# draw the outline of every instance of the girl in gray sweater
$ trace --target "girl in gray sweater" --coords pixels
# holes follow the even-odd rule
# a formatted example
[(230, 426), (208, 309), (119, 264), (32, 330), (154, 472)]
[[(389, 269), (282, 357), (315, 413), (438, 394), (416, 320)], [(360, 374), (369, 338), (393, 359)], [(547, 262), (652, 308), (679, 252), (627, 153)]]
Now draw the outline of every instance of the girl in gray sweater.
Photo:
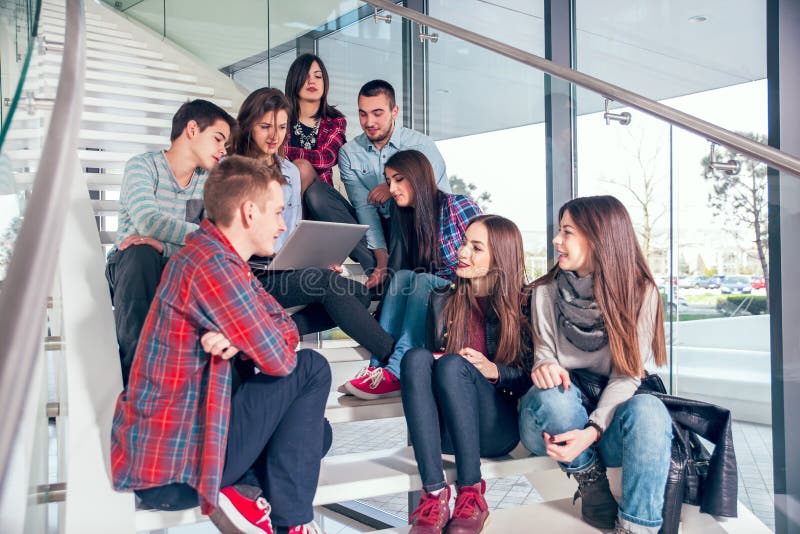
[[(658, 289), (640, 249), (626, 208), (612, 196), (574, 198), (559, 210), (560, 229), (553, 241), (559, 261), (546, 275), (535, 281), (532, 306), (534, 346), (533, 386), (520, 402), (520, 433), (523, 444), (536, 455), (549, 455), (578, 481), (584, 521), (596, 527), (622, 533), (657, 533), (662, 522), (663, 494), (669, 467), (672, 435), (671, 419), (664, 405), (654, 395), (634, 395), (644, 373), (644, 363), (652, 357), (659, 366), (666, 364), (662, 309)], [(581, 401), (582, 393), (571, 381), (569, 371), (581, 369), (608, 379), (594, 410), (588, 414)], [(619, 506), (611, 495), (604, 466), (622, 467), (622, 497)]]

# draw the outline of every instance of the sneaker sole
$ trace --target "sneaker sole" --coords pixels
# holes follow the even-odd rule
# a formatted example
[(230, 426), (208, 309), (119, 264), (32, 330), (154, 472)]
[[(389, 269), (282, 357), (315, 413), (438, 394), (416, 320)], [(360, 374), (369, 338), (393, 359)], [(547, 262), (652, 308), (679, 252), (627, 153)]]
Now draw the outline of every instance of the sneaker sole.
[(382, 398), (386, 398), (397, 397), (401, 395), (401, 391), (399, 390), (393, 392), (381, 394), (375, 394), (369, 393), (362, 391), (355, 387), (349, 382), (344, 385), (346, 392), (363, 400), (376, 400)]
[(264, 534), (266, 531), (258, 527), (249, 522), (236, 508), (230, 500), (222, 493), (219, 493), (218, 509), (213, 512), (209, 517), (213, 524), (219, 529), (222, 534)]

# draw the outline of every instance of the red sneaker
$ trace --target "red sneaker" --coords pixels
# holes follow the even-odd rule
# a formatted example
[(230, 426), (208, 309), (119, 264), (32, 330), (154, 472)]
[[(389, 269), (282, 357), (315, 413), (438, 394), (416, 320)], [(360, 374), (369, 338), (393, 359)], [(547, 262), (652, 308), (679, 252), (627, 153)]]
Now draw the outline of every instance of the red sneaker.
[(287, 534), (323, 534), (322, 530), (319, 527), (314, 520), (306, 524), (290, 527)]
[(441, 534), (450, 517), (449, 502), (451, 494), (449, 486), (447, 486), (438, 494), (424, 493), (421, 498), (418, 507), (410, 514), (409, 518), (413, 524), (408, 534)]
[[(359, 371), (355, 377), (356, 380), (363, 378), (369, 374), (374, 371), (375, 367), (370, 366), (363, 368)], [(349, 395), (351, 394), (347, 387), (348, 381), (338, 387), (337, 392)]]
[(349, 393), (361, 399), (368, 400), (374, 400), (380, 398), (400, 396), (400, 383), (398, 378), (384, 368), (378, 367), (371, 370), (363, 370), (353, 379), (343, 385)]
[(224, 534), (273, 534), (272, 524), (269, 516), (271, 508), (266, 499), (261, 496), (261, 489), (253, 486), (227, 486), (220, 490), (218, 507), (209, 517), (215, 526)]
[(489, 514), (488, 505), (484, 497), (486, 486), (485, 481), (481, 480), (480, 482), (472, 486), (457, 487), (457, 496), (454, 509), (453, 516), (448, 526), (448, 534), (477, 534), (483, 529), (488, 520)]

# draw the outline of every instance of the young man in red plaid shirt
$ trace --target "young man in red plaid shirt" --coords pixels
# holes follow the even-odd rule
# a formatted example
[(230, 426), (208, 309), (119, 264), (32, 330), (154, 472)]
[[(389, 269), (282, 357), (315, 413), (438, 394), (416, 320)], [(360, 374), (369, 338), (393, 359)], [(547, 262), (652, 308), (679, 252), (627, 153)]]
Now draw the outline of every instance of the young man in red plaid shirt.
[(134, 490), (145, 505), (162, 510), (176, 510), (199, 505), (223, 533), (306, 533), (314, 530), (312, 502), (317, 484), (321, 459), (330, 446), (330, 428), (323, 416), (332, 378), (325, 358), (310, 350), (294, 351), (299, 338), (294, 322), (253, 276), (246, 261), (253, 255), (273, 255), (275, 240), (285, 228), (282, 218), (282, 175), (250, 159), (234, 156), (223, 161), (209, 176), (203, 192), (207, 218), (187, 240), (186, 246), (169, 260), (144, 326), (127, 386), (118, 399), (112, 431), (112, 475), (116, 490)]

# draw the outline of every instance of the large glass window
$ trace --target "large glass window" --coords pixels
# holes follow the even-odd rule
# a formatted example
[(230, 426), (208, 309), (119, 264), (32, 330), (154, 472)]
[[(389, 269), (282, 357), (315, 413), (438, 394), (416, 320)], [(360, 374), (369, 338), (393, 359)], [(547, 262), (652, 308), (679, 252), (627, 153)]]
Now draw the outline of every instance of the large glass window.
[[(665, 303), (673, 394), (711, 402), (730, 409), (734, 418), (734, 439), (739, 467), (739, 499), (767, 525), (774, 529), (771, 429), (770, 339), (765, 286), (767, 281), (766, 167), (727, 150), (717, 148), (712, 161), (710, 142), (634, 110), (610, 106), (614, 113), (631, 112), (630, 125), (604, 121), (602, 97), (579, 89), (577, 135), (578, 195), (613, 194), (622, 200), (628, 208)], [(576, 1), (577, 69), (765, 143), (767, 120), (765, 5), (742, 1), (717, 5), (664, 2), (638, 4), (634, 9), (611, 2)], [(739, 167), (734, 171), (712, 167), (713, 162), (733, 162)]]

